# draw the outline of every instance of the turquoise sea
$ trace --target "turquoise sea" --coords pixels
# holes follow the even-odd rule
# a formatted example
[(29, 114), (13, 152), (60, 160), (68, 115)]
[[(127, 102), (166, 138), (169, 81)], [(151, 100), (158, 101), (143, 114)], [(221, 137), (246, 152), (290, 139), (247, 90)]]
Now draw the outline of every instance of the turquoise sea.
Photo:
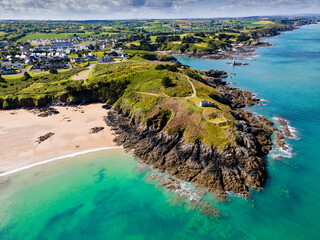
[(263, 192), (252, 192), (252, 198), (246, 200), (233, 195), (228, 202), (213, 201), (214, 206), (221, 211), (221, 216), (210, 218), (202, 215), (196, 210), (192, 210), (185, 204), (174, 201), (175, 195), (150, 182), (146, 176), (149, 170), (142, 170), (135, 158), (119, 149), (96, 152), (65, 159), (39, 166), (4, 177), (0, 178), (0, 240), (52, 240), (56, 239), (133, 240), (143, 239), (154, 240), (158, 239), (191, 240), (231, 239), (248, 240), (279, 239), (283, 240), (320, 239), (320, 76), (320, 24), (305, 26), (298, 30), (286, 33), (268, 40), (275, 46), (259, 48), (248, 66), (228, 66), (225, 60), (214, 61), (179, 57), (180, 61), (197, 69), (216, 69), (228, 71), (230, 77), (228, 81), (236, 82), (238, 87), (252, 91), (262, 98), (271, 101), (265, 105), (252, 107), (250, 110), (271, 118), (278, 116), (288, 120), (295, 131), (297, 138), (288, 140), (292, 151), (285, 153), (275, 149), (266, 157), (269, 177)]

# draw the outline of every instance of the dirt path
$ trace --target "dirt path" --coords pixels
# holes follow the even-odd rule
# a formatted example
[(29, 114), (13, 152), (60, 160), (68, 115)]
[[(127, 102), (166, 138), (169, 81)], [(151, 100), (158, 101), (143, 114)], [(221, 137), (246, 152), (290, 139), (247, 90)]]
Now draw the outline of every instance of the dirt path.
[(136, 93), (142, 94), (154, 96), (161, 97), (169, 97), (169, 96), (163, 93), (159, 94), (154, 93), (142, 92), (138, 92)]
[(72, 77), (72, 80), (85, 80), (87, 79), (89, 74), (91, 70), (92, 69), (88, 69), (84, 70), (80, 72)]
[(80, 79), (84, 80), (88, 79), (90, 73), (92, 69), (95, 64), (90, 64), (88, 68), (85, 68), (85, 69), (74, 76), (73, 75), (72, 80), (82, 80)]
[(197, 92), (195, 86), (194, 85), (188, 76), (187, 77), (186, 75), (187, 79), (191, 85), (193, 92), (193, 94), (191, 96), (187, 97), (186, 98), (186, 99), (196, 97)]

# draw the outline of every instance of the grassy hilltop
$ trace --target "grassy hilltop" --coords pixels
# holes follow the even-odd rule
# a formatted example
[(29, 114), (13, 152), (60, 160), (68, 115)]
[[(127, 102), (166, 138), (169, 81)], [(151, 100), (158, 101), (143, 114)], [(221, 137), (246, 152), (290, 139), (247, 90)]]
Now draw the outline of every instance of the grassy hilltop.
[[(171, 71), (166, 69), (158, 70), (162, 64), (157, 64), (148, 62), (134, 61), (120, 64), (116, 64), (105, 66), (97, 66), (93, 74), (93, 78), (101, 78), (112, 79), (111, 81), (127, 82), (129, 83), (120, 98), (114, 103), (114, 107), (131, 116), (142, 125), (160, 128), (169, 133), (174, 133), (183, 132), (188, 142), (200, 141), (210, 146), (224, 146), (229, 144), (230, 130), (232, 128), (233, 118), (229, 111), (230, 107), (212, 99), (219, 99), (219, 94), (212, 88), (187, 75), (201, 78), (200, 74), (195, 70), (189, 69), (179, 69), (176, 71)], [(199, 106), (200, 101), (207, 100), (213, 102), (215, 106), (203, 108)], [(164, 86), (163, 79), (171, 79), (170, 86)]]
[[(199, 81), (203, 78), (198, 71), (182, 66), (168, 62), (150, 61), (143, 58), (164, 58), (160, 56), (144, 52), (130, 52), (135, 56), (130, 60), (119, 63), (95, 65), (88, 78), (81, 80), (73, 80), (73, 77), (82, 70), (67, 71), (56, 74), (40, 74), (29, 78), (21, 77), (17, 79), (11, 78), (3, 78), (0, 84), (0, 102), (4, 108), (43, 106), (54, 100), (80, 102), (100, 101), (112, 103), (116, 109), (121, 109), (143, 125), (163, 128), (168, 133), (183, 132), (188, 142), (200, 141), (210, 146), (224, 146), (228, 145), (233, 122), (233, 117), (230, 112), (230, 107), (219, 102), (219, 94), (212, 88)], [(213, 103), (212, 107), (203, 108), (198, 105), (203, 100), (207, 100)]]

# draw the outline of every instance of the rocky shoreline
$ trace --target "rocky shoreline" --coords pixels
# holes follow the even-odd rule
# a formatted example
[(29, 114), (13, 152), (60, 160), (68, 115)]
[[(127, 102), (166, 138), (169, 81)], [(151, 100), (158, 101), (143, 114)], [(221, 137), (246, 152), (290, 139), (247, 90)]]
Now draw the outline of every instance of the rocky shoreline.
[(114, 109), (108, 112), (108, 116), (104, 119), (114, 132), (116, 136), (114, 140), (118, 145), (122, 145), (127, 150), (133, 150), (133, 153), (140, 161), (149, 165), (160, 172), (165, 172), (169, 175), (184, 181), (193, 183), (195, 187), (199, 187), (215, 193), (221, 198), (227, 198), (227, 191), (239, 194), (245, 197), (249, 197), (250, 193), (249, 186), (257, 190), (261, 190), (266, 178), (266, 169), (263, 157), (270, 151), (272, 146), (271, 137), (273, 130), (270, 126), (270, 121), (262, 117), (258, 119), (251, 113), (242, 110), (241, 108), (245, 106), (249, 106), (259, 102), (252, 93), (228, 86), (220, 79), (227, 74), (224, 72), (211, 70), (203, 73), (207, 76), (203, 81), (209, 85), (217, 89), (223, 98), (218, 100), (229, 104), (232, 108), (232, 113), (236, 120), (236, 133), (232, 138), (233, 146), (227, 146), (223, 149), (217, 149), (211, 146), (207, 146), (199, 142), (192, 144), (187, 143), (183, 136), (183, 131), (176, 134), (169, 134), (165, 132), (160, 128), (154, 128), (141, 125), (138, 120), (128, 114), (120, 109)]
[(213, 70), (207, 70), (205, 71), (201, 71), (201, 73), (205, 75), (207, 79), (203, 79), (206, 84), (216, 89), (220, 94), (220, 96), (223, 98), (217, 99), (221, 102), (229, 105), (233, 108), (242, 108), (248, 106), (252, 106), (259, 103), (261, 100), (255, 96), (252, 92), (233, 87), (228, 86), (228, 83), (221, 78), (227, 78), (227, 73), (223, 71)]
[(294, 129), (290, 126), (288, 121), (284, 119), (279, 117), (275, 117), (275, 122), (279, 125), (279, 129), (275, 129), (277, 130), (275, 133), (275, 143), (281, 150), (286, 151), (286, 152), (290, 150), (290, 148), (288, 144), (285, 140), (286, 139), (293, 139), (298, 140), (298, 138), (294, 133)]
[[(159, 53), (175, 56), (180, 56), (192, 58), (197, 58), (215, 60), (221, 60), (225, 59), (232, 60), (251, 60), (247, 57), (253, 56), (256, 48), (261, 47), (265, 47), (272, 46), (272, 44), (264, 41), (260, 41), (261, 38), (268, 38), (276, 36), (281, 34), (287, 31), (292, 31), (299, 28), (301, 26), (308, 24), (314, 24), (314, 22), (309, 22), (311, 23), (307, 23), (297, 26), (289, 26), (283, 29), (261, 35), (255, 42), (243, 44), (234, 44), (230, 47), (225, 49), (220, 49), (214, 53), (204, 52), (200, 52), (196, 53), (190, 52), (180, 53), (182, 52), (159, 51)], [(248, 65), (248, 63), (237, 63), (238, 66), (244, 65)], [(231, 62), (227, 64), (232, 64)]]
[[(235, 44), (229, 49), (221, 49), (214, 53), (203, 52), (195, 53), (188, 52), (184, 53), (174, 52), (162, 51), (158, 53), (160, 53), (168, 55), (177, 56), (187, 57), (192, 58), (197, 58), (215, 60), (222, 60), (226, 59), (231, 60), (248, 60), (248, 57), (253, 56), (255, 51), (255, 48), (260, 47), (272, 46), (273, 45), (267, 42), (261, 42), (260, 41), (250, 44)], [(240, 64), (243, 65), (247, 65), (245, 64)]]

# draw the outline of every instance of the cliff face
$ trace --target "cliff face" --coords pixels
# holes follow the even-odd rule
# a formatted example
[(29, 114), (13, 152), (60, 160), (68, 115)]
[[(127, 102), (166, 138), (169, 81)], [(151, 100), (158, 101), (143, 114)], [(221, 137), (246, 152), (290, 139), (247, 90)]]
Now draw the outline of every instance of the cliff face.
[[(272, 130), (267, 127), (268, 120), (260, 116), (258, 121), (251, 113), (241, 110), (236, 106), (247, 106), (249, 97), (242, 97), (247, 94), (239, 89), (227, 87), (219, 77), (213, 78), (208, 77), (205, 81), (210, 82), (215, 82), (215, 88), (222, 87), (225, 91), (221, 91), (221, 98), (230, 103), (233, 107), (231, 112), (235, 119), (236, 133), (230, 138), (231, 144), (219, 149), (213, 146), (208, 146), (204, 144), (200, 140), (193, 143), (188, 143), (185, 138), (183, 130), (175, 133), (169, 133), (164, 130), (164, 124), (148, 126), (141, 124), (141, 122), (123, 109), (119, 108), (110, 111), (105, 119), (106, 123), (115, 131), (116, 136), (115, 140), (119, 145), (123, 145), (126, 150), (133, 150), (134, 155), (144, 162), (161, 172), (165, 172), (168, 174), (184, 181), (192, 182), (197, 186), (216, 193), (221, 197), (226, 197), (226, 191), (230, 191), (246, 196), (250, 195), (248, 187), (249, 185), (258, 190), (262, 188), (266, 178), (266, 171), (263, 156), (270, 151), (272, 144), (270, 140)], [(215, 138), (215, 135), (209, 137)]]

